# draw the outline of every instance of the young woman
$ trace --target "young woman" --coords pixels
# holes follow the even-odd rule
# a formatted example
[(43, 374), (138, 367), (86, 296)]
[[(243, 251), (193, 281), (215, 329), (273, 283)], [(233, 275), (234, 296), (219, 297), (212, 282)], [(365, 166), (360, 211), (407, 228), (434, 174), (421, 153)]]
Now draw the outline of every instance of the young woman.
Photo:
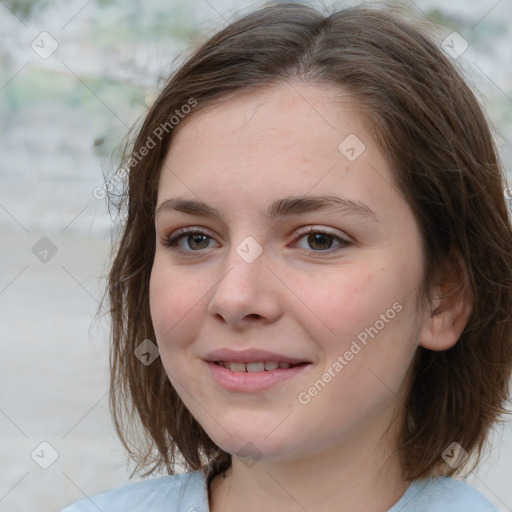
[[(475, 465), (491, 428), (504, 411), (512, 365), (512, 235), (504, 194), (505, 181), (489, 128), (478, 102), (446, 55), (420, 28), (390, 12), (356, 7), (327, 16), (300, 4), (279, 4), (250, 13), (210, 38), (174, 73), (146, 117), (127, 158), (126, 223), (109, 277), (112, 336), (111, 402), (118, 433), (140, 470), (166, 469), (169, 475), (130, 485), (80, 501), (64, 510), (213, 512), (297, 510), (331, 512), (493, 511), (494, 507), (472, 487), (452, 477)], [(175, 474), (180, 462), (186, 472)]]

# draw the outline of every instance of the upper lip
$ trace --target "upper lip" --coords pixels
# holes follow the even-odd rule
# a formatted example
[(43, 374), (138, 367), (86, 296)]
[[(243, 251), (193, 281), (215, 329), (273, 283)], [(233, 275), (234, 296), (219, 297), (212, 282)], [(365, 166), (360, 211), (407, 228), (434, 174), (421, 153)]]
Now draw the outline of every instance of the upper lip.
[(305, 362), (309, 363), (310, 361), (273, 352), (257, 349), (234, 350), (226, 348), (210, 351), (204, 356), (204, 360), (212, 362), (216, 361), (245, 363), (270, 361), (285, 362), (293, 364), (303, 363)]

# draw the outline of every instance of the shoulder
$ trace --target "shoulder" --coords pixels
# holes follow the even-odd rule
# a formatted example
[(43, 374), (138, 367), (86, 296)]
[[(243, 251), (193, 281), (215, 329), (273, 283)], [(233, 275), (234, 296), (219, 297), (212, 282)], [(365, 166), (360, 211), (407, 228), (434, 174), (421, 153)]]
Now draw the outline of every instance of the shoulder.
[(412, 483), (402, 498), (389, 512), (492, 512), (497, 512), (496, 508), (480, 493), (475, 488), (464, 482), (447, 477), (419, 480)]
[(82, 499), (65, 508), (60, 512), (95, 512), (99, 510), (103, 512), (132, 511), (157, 512), (208, 512), (208, 495), (205, 475), (201, 469), (192, 472), (156, 478), (123, 486), (106, 492)]

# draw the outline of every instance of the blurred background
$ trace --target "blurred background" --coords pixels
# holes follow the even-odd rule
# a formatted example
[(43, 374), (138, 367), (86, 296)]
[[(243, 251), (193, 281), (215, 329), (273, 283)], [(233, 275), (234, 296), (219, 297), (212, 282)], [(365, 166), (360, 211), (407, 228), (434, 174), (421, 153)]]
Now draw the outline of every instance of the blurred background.
[[(236, 13), (244, 13), (262, 4), (257, 2), (226, 0), (121, 1), (117, 0), (38, 1), (0, 0), (0, 29), (3, 35), (0, 47), (0, 316), (1, 363), (0, 382), (0, 511), (56, 511), (75, 500), (127, 483), (132, 469), (113, 430), (108, 409), (108, 321), (92, 322), (103, 293), (115, 223), (106, 206), (104, 178), (116, 171), (116, 148), (154, 99), (163, 81), (197, 41), (229, 22)], [(439, 44), (464, 69), (491, 120), (509, 178), (512, 167), (512, 0), (420, 0), (399, 3), (415, 14), (439, 23)], [(489, 457), (469, 480), (502, 511), (512, 511), (512, 421), (497, 429)], [(359, 2), (308, 2), (314, 6), (348, 6)]]

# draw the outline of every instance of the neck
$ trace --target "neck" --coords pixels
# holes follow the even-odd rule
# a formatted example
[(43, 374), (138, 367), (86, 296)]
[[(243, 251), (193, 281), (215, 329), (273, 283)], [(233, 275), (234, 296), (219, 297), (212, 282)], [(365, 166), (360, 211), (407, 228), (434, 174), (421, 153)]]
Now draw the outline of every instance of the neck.
[(271, 512), (301, 508), (310, 512), (339, 512), (357, 512), (364, 510), (375, 512), (386, 512), (402, 497), (409, 484), (403, 477), (396, 447), (396, 430), (391, 433), (391, 427), (383, 436), (383, 430), (374, 424), (357, 432), (335, 447), (322, 452), (295, 458), (261, 459), (252, 465), (237, 457), (232, 456), (232, 466), (223, 474), (218, 475), (212, 480), (210, 488), (210, 512), (231, 512), (237, 510), (252, 512), (264, 510)]

